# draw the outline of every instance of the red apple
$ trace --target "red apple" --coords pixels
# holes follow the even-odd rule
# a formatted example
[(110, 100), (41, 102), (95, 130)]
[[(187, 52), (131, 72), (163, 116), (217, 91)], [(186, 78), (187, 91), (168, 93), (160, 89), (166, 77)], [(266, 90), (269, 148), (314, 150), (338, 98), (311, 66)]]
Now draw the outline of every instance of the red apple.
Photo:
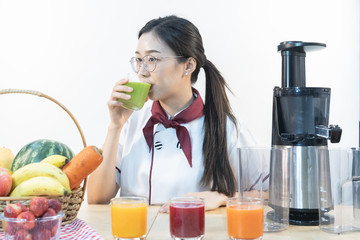
[(32, 235), (26, 230), (23, 229), (19, 230), (15, 233), (14, 238), (14, 240), (32, 240)]
[(32, 233), (33, 240), (50, 240), (51, 238), (51, 231), (48, 229), (39, 228), (35, 229)]
[(41, 216), (43, 217), (47, 217), (56, 216), (56, 211), (52, 208), (48, 208), (46, 212)]
[(30, 210), (23, 204), (21, 203), (16, 203), (14, 204), (20, 207), (21, 207), (23, 213), (24, 212)]
[(17, 219), (23, 219), (27, 220), (23, 222), (21, 221), (17, 222), (17, 225), (21, 228), (26, 230), (30, 230), (30, 229), (34, 228), (35, 224), (35, 218), (34, 214), (30, 211), (20, 213), (17, 217)]
[(51, 237), (57, 236), (55, 235), (59, 232), (57, 231), (61, 231), (60, 230), (59, 224), (56, 224), (56, 225), (52, 227), (51, 232)]
[(56, 199), (49, 199), (49, 208), (51, 208), (55, 210), (57, 212), (55, 213), (59, 213), (62, 209), (62, 206), (60, 201)]
[(17, 218), (17, 217), (22, 211), (22, 207), (17, 204), (7, 204), (4, 209), (3, 212), (4, 210), (4, 216), (10, 218)]
[(39, 219), (41, 223), (41, 225), (46, 227), (51, 228), (55, 225), (57, 224), (58, 220), (59, 219), (49, 220), (43, 220), (43, 218), (49, 217), (56, 216), (56, 213), (54, 209), (50, 208), (46, 209), (48, 210), (42, 215), (43, 216)]
[(10, 193), (12, 185), (12, 180), (10, 172), (7, 169), (0, 167), (0, 196), (6, 196)]
[(14, 235), (17, 229), (16, 223), (12, 222), (3, 221), (3, 228), (4, 232), (5, 232), (10, 235)]
[(29, 210), (33, 212), (36, 217), (38, 217), (42, 215), (46, 212), (49, 206), (49, 202), (47, 198), (43, 197), (35, 197), (31, 199), (29, 206)]

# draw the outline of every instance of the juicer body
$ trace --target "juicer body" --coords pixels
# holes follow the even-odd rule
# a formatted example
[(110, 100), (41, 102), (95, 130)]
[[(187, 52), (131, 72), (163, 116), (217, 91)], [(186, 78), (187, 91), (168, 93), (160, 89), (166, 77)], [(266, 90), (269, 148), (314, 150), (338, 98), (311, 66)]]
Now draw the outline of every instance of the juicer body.
[[(342, 129), (336, 125), (329, 125), (330, 88), (310, 88), (305, 85), (305, 50), (317, 47), (324, 47), (324, 43), (284, 42), (277, 47), (282, 54), (283, 59), (282, 70), (282, 87), (275, 87), (273, 94), (272, 144), (273, 148), (292, 147), (292, 156), (289, 160), (272, 156), (270, 164), (269, 195), (269, 204), (275, 208), (289, 206), (289, 223), (295, 225), (319, 225), (319, 197), (329, 199), (327, 208), (332, 208), (330, 187), (331, 183), (330, 174), (325, 175), (323, 179), (319, 179), (319, 171), (329, 172), (329, 159), (327, 151), (318, 152), (318, 149), (327, 149), (329, 140), (334, 143), (340, 141)], [(290, 204), (281, 201), (283, 195), (290, 194)], [(325, 195), (319, 191), (320, 186), (326, 188)], [(290, 174), (282, 174), (282, 171), (290, 171)], [(284, 179), (283, 176), (289, 176), (290, 179)], [(287, 193), (282, 189), (289, 189)]]
[[(322, 136), (322, 130), (328, 125), (330, 96), (331, 90), (328, 88), (282, 88), (275, 87), (274, 91), (273, 122), (273, 128), (272, 141), (273, 147), (280, 148), (286, 146), (292, 146), (292, 156), (289, 163), (284, 163), (285, 159), (272, 158), (270, 165), (270, 202), (274, 205), (286, 205), (279, 200), (281, 195), (286, 193), (281, 193), (282, 189), (290, 189), (290, 214), (289, 218), (290, 224), (303, 225), (317, 225), (318, 221), (319, 197), (320, 197), (319, 188), (320, 185), (326, 189), (324, 198), (329, 199), (327, 208), (332, 208), (330, 185), (331, 186), (330, 174), (322, 179), (319, 178), (319, 171), (325, 172), (329, 172), (329, 161), (326, 151), (321, 151), (322, 155), (316, 150), (327, 148), (327, 137)], [(285, 166), (289, 166), (290, 176), (289, 180), (281, 178), (282, 174), (278, 172)], [(283, 184), (289, 184), (288, 188)]]

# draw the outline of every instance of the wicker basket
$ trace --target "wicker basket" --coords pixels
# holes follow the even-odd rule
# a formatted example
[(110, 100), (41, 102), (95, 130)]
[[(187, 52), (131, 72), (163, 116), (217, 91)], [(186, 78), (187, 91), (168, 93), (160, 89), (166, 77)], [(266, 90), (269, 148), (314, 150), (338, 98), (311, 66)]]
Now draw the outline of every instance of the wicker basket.
[[(46, 197), (55, 199), (59, 200), (62, 204), (62, 209), (65, 213), (64, 217), (62, 221), (62, 225), (64, 225), (73, 222), (76, 218), (78, 212), (84, 199), (84, 195), (86, 188), (87, 178), (85, 178), (81, 186), (77, 189), (72, 191), (72, 193), (66, 196), (46, 196)], [(86, 147), (86, 142), (82, 131), (78, 123), (74, 117), (68, 109), (63, 106), (63, 105), (53, 98), (49, 96), (37, 91), (17, 89), (4, 89), (0, 91), (0, 95), (5, 94), (10, 94), (14, 93), (27, 94), (34, 95), (39, 97), (43, 97), (55, 103), (63, 109), (71, 118), (75, 124), (81, 136), (84, 147)], [(27, 206), (29, 205), (30, 200), (33, 196), (29, 197), (22, 197), (18, 198), (6, 197), (0, 197), (0, 214), (6, 205), (10, 203), (20, 202)], [(2, 223), (0, 220), (0, 231), (2, 228)]]

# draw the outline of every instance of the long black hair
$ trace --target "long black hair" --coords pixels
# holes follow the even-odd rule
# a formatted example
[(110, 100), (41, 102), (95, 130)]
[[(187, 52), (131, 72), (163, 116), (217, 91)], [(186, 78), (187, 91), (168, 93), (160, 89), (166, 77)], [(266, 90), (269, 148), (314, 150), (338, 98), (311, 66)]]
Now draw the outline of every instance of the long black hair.
[(201, 181), (202, 186), (211, 186), (211, 190), (226, 194), (228, 196), (233, 196), (236, 190), (236, 181), (230, 164), (227, 143), (226, 122), (228, 116), (236, 125), (236, 120), (232, 112), (226, 93), (227, 84), (214, 64), (206, 58), (203, 46), (202, 38), (196, 26), (186, 19), (172, 15), (151, 20), (139, 31), (138, 38), (143, 34), (152, 31), (174, 51), (175, 55), (186, 57), (177, 59), (180, 62), (185, 62), (187, 58), (192, 57), (197, 61), (196, 68), (191, 76), (191, 83), (194, 84), (197, 80), (200, 69), (202, 66), (205, 72), (206, 82), (204, 113), (204, 140), (203, 144), (204, 172)]

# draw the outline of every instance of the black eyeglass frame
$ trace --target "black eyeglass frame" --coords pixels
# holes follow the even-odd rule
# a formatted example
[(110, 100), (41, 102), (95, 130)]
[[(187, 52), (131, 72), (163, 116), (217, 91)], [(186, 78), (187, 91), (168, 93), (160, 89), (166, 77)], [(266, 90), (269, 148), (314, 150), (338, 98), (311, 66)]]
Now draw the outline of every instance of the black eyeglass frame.
[[(156, 68), (158, 61), (163, 61), (167, 59), (176, 58), (186, 58), (183, 56), (165, 56), (158, 58), (151, 55), (147, 55), (141, 58), (139, 57), (132, 57), (129, 61), (132, 68), (135, 73), (137, 73), (140, 71), (140, 67), (142, 66), (145, 70), (149, 72), (153, 72)], [(147, 65), (148, 58), (153, 58), (154, 64), (154, 65), (153, 69), (148, 69), (148, 63)], [(141, 62), (141, 65), (139, 64), (137, 63)], [(142, 59), (141, 60), (141, 61), (138, 60)]]

